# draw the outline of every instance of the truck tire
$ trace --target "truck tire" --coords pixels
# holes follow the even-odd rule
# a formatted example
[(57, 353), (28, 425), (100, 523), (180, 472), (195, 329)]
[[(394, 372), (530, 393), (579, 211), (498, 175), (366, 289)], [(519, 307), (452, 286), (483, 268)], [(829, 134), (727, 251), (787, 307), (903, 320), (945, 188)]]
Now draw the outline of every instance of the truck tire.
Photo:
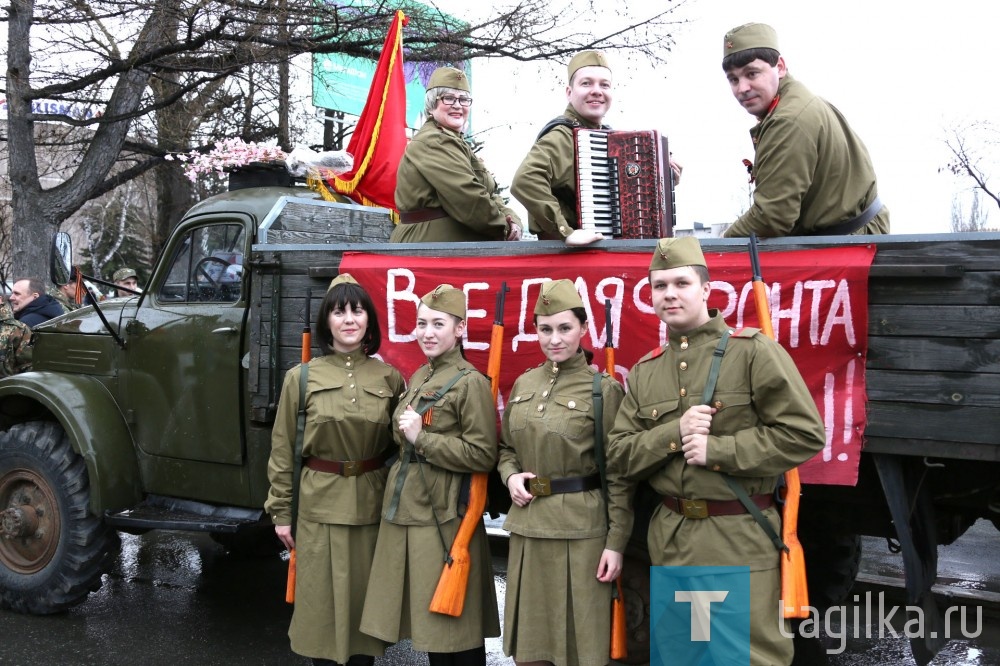
[(58, 424), (50, 422), (30, 422), (16, 425), (0, 435), (0, 607), (22, 613), (49, 614), (64, 610), (83, 601), (89, 593), (100, 588), (103, 574), (109, 570), (118, 543), (117, 534), (89, 511), (89, 482), (85, 462), (73, 451), (65, 433)]
[(859, 535), (850, 533), (811, 531), (808, 535), (800, 534), (806, 561), (808, 593), (810, 605), (822, 612), (831, 607), (843, 605), (847, 600), (859, 572), (862, 553), (862, 543)]

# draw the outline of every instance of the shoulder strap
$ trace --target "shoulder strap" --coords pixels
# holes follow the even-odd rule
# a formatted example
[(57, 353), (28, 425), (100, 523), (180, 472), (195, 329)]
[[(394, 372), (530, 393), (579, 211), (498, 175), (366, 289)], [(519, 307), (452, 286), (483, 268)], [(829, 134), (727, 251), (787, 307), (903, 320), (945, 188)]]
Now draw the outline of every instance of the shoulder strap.
[[(408, 472), (413, 446), (407, 441), (399, 459), (400, 466), (393, 489), (393, 493), (386, 511), (386, 520), (392, 520), (396, 515), (402, 491)], [(453, 387), (461, 378), (471, 373), (473, 371), (467, 368), (460, 371), (443, 386), (435, 392), (414, 409), (421, 416), (425, 413)], [(440, 527), (435, 514), (435, 521), (440, 534)]]
[(308, 378), (308, 363), (300, 363), (299, 397), (295, 439), (293, 451), (293, 467), (291, 509), (291, 527), (292, 537), (295, 538), (299, 497), (299, 490), (302, 465), (302, 455), (306, 410), (306, 389)]
[(553, 129), (560, 126), (564, 126), (570, 129), (580, 126), (579, 122), (570, 117), (561, 115), (549, 121), (542, 129), (537, 136), (535, 140), (537, 142)]
[(732, 333), (731, 329), (726, 329), (719, 341), (716, 348), (713, 353), (713, 357), (709, 375), (702, 397), (702, 404), (710, 404), (711, 400), (713, 396), (720, 372), (721, 364), (729, 339)]
[(447, 382), (444, 386), (433, 393), (425, 400), (423, 405), (416, 407), (415, 411), (422, 416), (432, 406), (438, 401), (462, 378), (473, 372), (473, 370), (467, 368), (461, 370)]
[[(721, 474), (724, 480), (747, 510), (768, 536), (777, 550), (788, 550), (787, 548), (757, 505), (752, 501), (744, 488), (730, 474)], [(702, 398), (703, 404), (710, 404), (718, 379), (722, 360), (731, 334), (730, 330), (726, 329), (713, 353), (713, 357), (709, 375)]]
[(595, 373), (592, 391), (593, 396), (595, 427), (594, 439), (595, 443), (595, 458), (600, 475), (605, 511), (606, 523), (610, 528), (610, 520), (608, 510), (609, 495), (604, 448), (603, 417), (603, 395), (601, 387), (602, 381), (602, 373)]
[[(537, 142), (553, 129), (560, 126), (564, 126), (570, 129), (582, 127), (581, 123), (574, 118), (565, 115), (561, 115), (549, 121), (542, 129), (537, 136), (535, 140)], [(606, 130), (611, 130), (610, 126), (602, 124), (599, 129)]]

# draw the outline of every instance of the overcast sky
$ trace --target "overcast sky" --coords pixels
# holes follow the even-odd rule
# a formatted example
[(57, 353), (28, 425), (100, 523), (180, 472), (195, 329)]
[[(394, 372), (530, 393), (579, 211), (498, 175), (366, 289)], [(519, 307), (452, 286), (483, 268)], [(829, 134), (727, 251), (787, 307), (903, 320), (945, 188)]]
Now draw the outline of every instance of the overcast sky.
[[(668, 137), (672, 153), (685, 167), (683, 182), (677, 190), (678, 224), (729, 222), (748, 206), (747, 173), (740, 160), (754, 157), (747, 131), (756, 121), (735, 102), (720, 67), (723, 35), (730, 28), (749, 21), (767, 22), (776, 28), (789, 71), (813, 91), (839, 108), (866, 144), (875, 164), (881, 197), (891, 210), (892, 233), (928, 233), (949, 231), (953, 193), (968, 189), (968, 184), (938, 171), (948, 160), (943, 131), (967, 119), (996, 119), (996, 47), (1000, 4), (962, 0), (929, 6), (900, 1), (846, 0), (831, 4), (789, 0), (690, 0), (677, 17), (691, 21), (676, 31), (676, 43), (667, 65), (654, 69), (644, 63), (626, 62), (621, 55), (610, 54), (615, 77), (615, 97), (607, 122), (617, 129), (657, 129)], [(476, 61), (473, 66), (474, 128), (485, 143), (482, 157), (501, 183), (508, 184), (539, 128), (565, 107), (565, 67), (560, 64), (515, 64), (502, 61)], [(1000, 217), (994, 209), (990, 219), (995, 226)]]

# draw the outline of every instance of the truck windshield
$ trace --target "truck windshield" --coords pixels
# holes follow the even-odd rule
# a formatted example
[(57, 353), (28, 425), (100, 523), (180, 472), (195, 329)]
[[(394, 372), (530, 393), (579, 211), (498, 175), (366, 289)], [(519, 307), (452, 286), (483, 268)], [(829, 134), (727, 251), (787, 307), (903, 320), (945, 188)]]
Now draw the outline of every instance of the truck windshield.
[(238, 302), (242, 295), (242, 273), (244, 228), (242, 224), (218, 224), (193, 229), (180, 239), (175, 249), (167, 276), (157, 292), (160, 301), (171, 302)]

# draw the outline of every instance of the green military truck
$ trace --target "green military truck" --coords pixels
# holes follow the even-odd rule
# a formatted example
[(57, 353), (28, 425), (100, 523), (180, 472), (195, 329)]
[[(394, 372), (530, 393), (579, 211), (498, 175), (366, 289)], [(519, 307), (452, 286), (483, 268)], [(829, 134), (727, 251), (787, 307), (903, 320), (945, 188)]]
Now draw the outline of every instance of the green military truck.
[[(317, 303), (347, 250), (411, 257), (549, 257), (553, 263), (574, 250), (555, 242), (393, 245), (386, 242), (392, 227), (387, 211), (327, 200), (302, 186), (232, 190), (199, 203), (177, 224), (141, 295), (109, 300), (59, 317), (36, 329), (33, 371), (0, 380), (0, 607), (20, 612), (53, 613), (75, 605), (99, 587), (117, 552), (117, 531), (138, 533), (155, 529), (205, 531), (226, 539), (264, 525), (270, 433), (283, 374), (299, 361), (307, 292)], [(768, 251), (860, 243), (878, 245), (869, 274), (866, 443), (854, 486), (804, 486), (800, 532), (806, 547), (814, 599), (838, 600), (851, 588), (860, 555), (859, 535), (883, 536), (900, 542), (912, 601), (927, 605), (936, 570), (936, 545), (950, 543), (980, 517), (997, 523), (1000, 510), (1000, 234), (866, 237), (768, 240)], [(648, 589), (640, 519), (628, 579), (632, 660), (642, 661), (647, 652)], [(602, 242), (596, 252), (651, 252), (654, 241), (623, 240)], [(706, 250), (745, 253), (745, 241), (703, 240)], [(503, 492), (490, 496), (494, 509), (502, 509)]]

